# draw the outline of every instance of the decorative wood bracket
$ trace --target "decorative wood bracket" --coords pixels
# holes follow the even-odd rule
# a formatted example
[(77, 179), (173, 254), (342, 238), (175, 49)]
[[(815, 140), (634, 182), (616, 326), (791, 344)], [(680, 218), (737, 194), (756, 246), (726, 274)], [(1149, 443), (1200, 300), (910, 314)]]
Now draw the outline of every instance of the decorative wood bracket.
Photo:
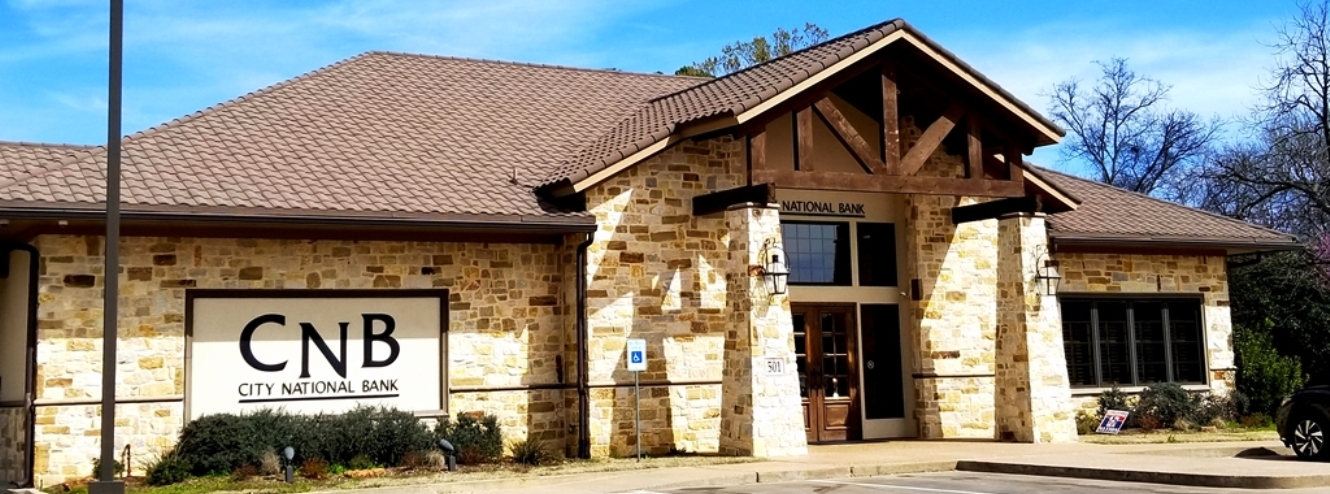
[(700, 216), (723, 211), (732, 205), (746, 203), (771, 204), (775, 202), (775, 189), (773, 185), (768, 183), (764, 183), (755, 185), (740, 187), (697, 196), (693, 197), (693, 216)]
[(1036, 196), (1019, 197), (1002, 199), (965, 206), (954, 207), (951, 211), (953, 224), (958, 224), (995, 218), (1012, 213), (1032, 213), (1041, 210), (1041, 204)]
[(872, 150), (869, 144), (829, 98), (824, 98), (815, 103), (813, 107), (818, 115), (837, 138), (851, 153), (858, 161), (865, 171), (871, 174), (886, 174), (885, 166)]
[(965, 114), (965, 108), (958, 103), (954, 103), (943, 114), (926, 129), (915, 144), (902, 159), (902, 175), (915, 175), (926, 161)]

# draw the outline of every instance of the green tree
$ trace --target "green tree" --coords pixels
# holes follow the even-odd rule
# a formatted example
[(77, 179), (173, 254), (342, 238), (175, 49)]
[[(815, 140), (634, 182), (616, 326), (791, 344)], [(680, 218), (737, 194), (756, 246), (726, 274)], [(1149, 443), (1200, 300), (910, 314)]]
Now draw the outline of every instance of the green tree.
[(709, 77), (714, 77), (730, 73), (780, 57), (822, 42), (828, 39), (828, 32), (814, 23), (806, 23), (802, 29), (797, 28), (789, 30), (778, 28), (770, 37), (756, 36), (750, 41), (738, 41), (723, 47), (719, 56), (711, 57), (680, 68), (675, 71), (675, 75)]

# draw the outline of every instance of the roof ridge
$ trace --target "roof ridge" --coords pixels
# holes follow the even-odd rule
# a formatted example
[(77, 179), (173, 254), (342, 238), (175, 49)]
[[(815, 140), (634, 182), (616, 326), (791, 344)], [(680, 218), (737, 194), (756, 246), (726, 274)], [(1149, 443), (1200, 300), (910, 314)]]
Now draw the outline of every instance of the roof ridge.
[(621, 75), (688, 80), (707, 81), (713, 78), (670, 74), (627, 71), (616, 69), (598, 69), (556, 64), (546, 64), (506, 60), (466, 57), (379, 50), (365, 52), (371, 54), (458, 61), (540, 68)]
[[(736, 76), (783, 59), (795, 56), (804, 52), (819, 48), (825, 45), (837, 42), (850, 37), (860, 35), (867, 32), (880, 29), (890, 24), (897, 24), (898, 29), (907, 25), (902, 17), (897, 17), (890, 20), (859, 29), (794, 51), (782, 56), (776, 57), (760, 63), (752, 65), (730, 73), (708, 79), (703, 83), (651, 99), (646, 103), (652, 103), (666, 99), (684, 92), (700, 88), (722, 80)], [(830, 66), (824, 64), (823, 71)]]
[(51, 148), (55, 147), (62, 148), (82, 148), (84, 149), (96, 147), (99, 145), (91, 145), (47, 142), (23, 141), (16, 141), (0, 140), (0, 145), (9, 146), (34, 147), (42, 147)]
[(1031, 165), (1044, 171), (1088, 184), (1092, 186), (1109, 189), (1119, 192), (1136, 196), (1156, 202), (1172, 206), (1179, 207), (1211, 217), (1247, 227), (1254, 228), (1297, 240), (1297, 236), (1271, 228), (1255, 224), (1179, 203), (1162, 199), (1138, 192), (1126, 189), (1094, 180), (1076, 176), (1071, 174), (1031, 164)]

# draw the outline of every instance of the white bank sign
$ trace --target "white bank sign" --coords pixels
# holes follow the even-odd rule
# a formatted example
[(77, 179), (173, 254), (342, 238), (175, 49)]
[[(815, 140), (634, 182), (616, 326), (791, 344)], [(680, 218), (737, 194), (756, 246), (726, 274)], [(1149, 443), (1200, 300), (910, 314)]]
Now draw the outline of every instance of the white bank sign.
[(389, 406), (404, 410), (443, 410), (443, 390), (447, 290), (350, 291), (346, 290), (200, 290), (189, 292), (186, 410), (191, 419), (216, 413), (242, 413), (265, 408), (281, 408), (294, 413), (342, 412), (361, 404)]

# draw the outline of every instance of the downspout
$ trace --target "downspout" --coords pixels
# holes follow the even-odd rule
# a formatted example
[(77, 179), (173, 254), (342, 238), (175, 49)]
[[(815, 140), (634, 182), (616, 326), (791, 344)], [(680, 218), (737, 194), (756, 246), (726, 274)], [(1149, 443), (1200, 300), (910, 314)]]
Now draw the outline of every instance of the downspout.
[(14, 251), (23, 251), (29, 254), (29, 271), (26, 351), (27, 363), (26, 367), (24, 404), (27, 415), (26, 442), (26, 461), (25, 470), (27, 477), (19, 483), (21, 488), (34, 488), (35, 448), (35, 395), (37, 387), (36, 380), (38, 289), (38, 280), (40, 265), (37, 248), (27, 243), (19, 242), (6, 242), (5, 255), (9, 255)]
[(587, 249), (593, 241), (594, 234), (588, 233), (585, 241), (578, 245), (576, 254), (577, 260), (576, 315), (577, 349), (577, 384), (579, 408), (578, 447), (578, 457), (584, 459), (590, 459), (590, 438), (589, 425), (590, 409), (589, 402), (587, 305), (586, 299), (587, 289)]

